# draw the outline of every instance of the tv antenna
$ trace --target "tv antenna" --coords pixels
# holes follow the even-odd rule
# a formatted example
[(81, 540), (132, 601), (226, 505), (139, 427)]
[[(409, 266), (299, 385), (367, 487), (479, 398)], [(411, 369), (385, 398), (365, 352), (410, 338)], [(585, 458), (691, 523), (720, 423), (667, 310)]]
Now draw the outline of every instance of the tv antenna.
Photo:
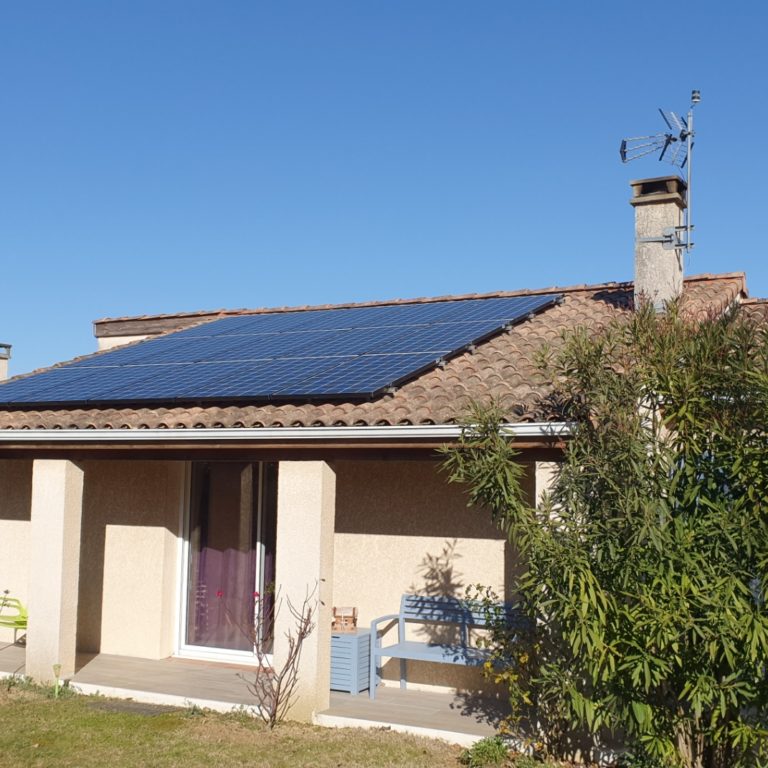
[(650, 135), (623, 139), (620, 146), (621, 162), (626, 163), (659, 152), (658, 160), (667, 162), (682, 169), (686, 168), (687, 198), (687, 207), (684, 213), (684, 221), (683, 226), (672, 228), (672, 231), (665, 230), (660, 240), (667, 249), (683, 249), (687, 252), (694, 247), (691, 200), (692, 158), (694, 142), (693, 109), (701, 101), (700, 90), (693, 90), (691, 94), (691, 102), (687, 116), (684, 118), (671, 111), (658, 109), (669, 131)]

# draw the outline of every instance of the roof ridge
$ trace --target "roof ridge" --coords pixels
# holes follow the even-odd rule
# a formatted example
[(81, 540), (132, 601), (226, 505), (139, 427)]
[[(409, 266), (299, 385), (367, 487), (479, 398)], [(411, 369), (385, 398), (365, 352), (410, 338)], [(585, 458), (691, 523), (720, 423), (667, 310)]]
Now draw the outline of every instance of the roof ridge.
[[(552, 286), (543, 288), (447, 295), (432, 297), (399, 298), (361, 302), (346, 302), (334, 304), (249, 308), (205, 310), (187, 312), (152, 314), (102, 318), (94, 321), (94, 325), (131, 320), (156, 320), (177, 318), (212, 317), (225, 317), (254, 314), (264, 314), (368, 307), (431, 303), (524, 296), (543, 295), (555, 293), (575, 293), (609, 289), (628, 289), (633, 285), (633, 281), (609, 281), (595, 284), (576, 284), (568, 286)], [(745, 291), (746, 277), (744, 271), (718, 274), (706, 273), (686, 277), (684, 282), (696, 282), (734, 278), (740, 279), (742, 283), (742, 291)]]

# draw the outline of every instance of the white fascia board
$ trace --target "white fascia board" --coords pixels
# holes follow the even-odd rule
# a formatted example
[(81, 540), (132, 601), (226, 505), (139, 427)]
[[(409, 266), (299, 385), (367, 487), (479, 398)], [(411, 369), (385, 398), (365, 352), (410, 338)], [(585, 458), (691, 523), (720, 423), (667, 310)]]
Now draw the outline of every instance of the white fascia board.
[[(463, 427), (455, 425), (397, 425), (389, 426), (239, 428), (134, 429), (0, 429), (0, 445), (6, 442), (44, 443), (191, 442), (215, 441), (220, 442), (320, 441), (353, 440), (359, 441), (408, 440), (454, 440), (460, 436)], [(509, 423), (501, 425), (502, 432), (516, 438), (562, 438), (570, 433), (569, 425), (561, 422), (541, 422), (537, 423)]]

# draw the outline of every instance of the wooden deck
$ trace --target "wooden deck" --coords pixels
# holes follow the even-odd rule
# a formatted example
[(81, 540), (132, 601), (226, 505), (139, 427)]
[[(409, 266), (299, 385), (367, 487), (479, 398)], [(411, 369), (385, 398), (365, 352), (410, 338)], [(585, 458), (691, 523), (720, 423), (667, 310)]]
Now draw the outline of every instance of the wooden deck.
[(83, 659), (70, 683), (84, 693), (99, 693), (106, 696), (129, 697), (139, 701), (174, 704), (182, 706), (194, 705), (224, 711), (242, 707), (253, 707), (255, 702), (247, 687), (247, 681), (253, 673), (252, 668), (209, 662), (174, 658), (151, 660), (129, 657), (101, 654)]
[[(198, 705), (221, 711), (254, 706), (254, 697), (249, 693), (246, 682), (252, 674), (252, 668), (226, 664), (173, 658), (153, 660), (103, 654), (95, 655), (80, 654), (77, 658), (77, 671), (69, 682), (72, 686), (85, 693), (133, 699), (150, 703), (162, 703), (181, 706)], [(25, 648), (17, 645), (0, 646), (0, 676), (24, 674)]]
[[(132, 700), (139, 702), (180, 706), (196, 705), (221, 711), (254, 706), (254, 700), (245, 683), (252, 669), (225, 664), (174, 658), (155, 660), (101, 654), (94, 656), (78, 656), (78, 670), (70, 682), (82, 692)], [(400, 731), (441, 738), (465, 745), (492, 734), (505, 711), (503, 705), (475, 697), (469, 693), (453, 694), (379, 687), (376, 700), (371, 701), (366, 691), (356, 696), (332, 691), (329, 709), (317, 715), (317, 724), (334, 727), (385, 727)], [(25, 647), (16, 645), (0, 645), (0, 676), (24, 674)]]
[(0, 678), (12, 675), (23, 675), (25, 662), (25, 648), (20, 645), (15, 645), (11, 643), (0, 643)]
[(339, 727), (384, 727), (399, 731), (441, 738), (467, 746), (480, 738), (494, 735), (498, 724), (506, 712), (504, 705), (500, 703), (478, 698), (469, 693), (446, 693), (417, 690), (402, 690), (396, 687), (378, 687), (375, 700), (371, 700), (366, 693), (355, 696), (343, 693), (331, 692), (330, 708), (316, 717), (318, 724)]

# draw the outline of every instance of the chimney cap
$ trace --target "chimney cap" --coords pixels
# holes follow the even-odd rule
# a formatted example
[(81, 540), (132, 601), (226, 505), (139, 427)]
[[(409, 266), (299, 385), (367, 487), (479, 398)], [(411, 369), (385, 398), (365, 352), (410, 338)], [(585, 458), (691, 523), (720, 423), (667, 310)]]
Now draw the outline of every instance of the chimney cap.
[(682, 209), (687, 208), (687, 184), (681, 177), (672, 175), (629, 181), (634, 195), (629, 202), (633, 206), (674, 202)]
[(5, 360), (10, 359), (11, 353), (12, 345), (3, 343), (0, 343), (0, 360)]

